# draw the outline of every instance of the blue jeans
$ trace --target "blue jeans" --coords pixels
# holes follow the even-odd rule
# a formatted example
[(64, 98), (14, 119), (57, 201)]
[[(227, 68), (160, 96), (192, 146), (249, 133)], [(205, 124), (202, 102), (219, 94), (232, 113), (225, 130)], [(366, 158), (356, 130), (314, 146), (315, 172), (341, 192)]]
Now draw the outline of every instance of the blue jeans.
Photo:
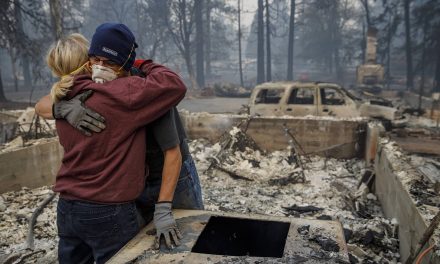
[[(194, 162), (190, 156), (182, 163), (182, 166), (178, 182), (175, 190), (173, 202), (173, 209), (187, 209), (204, 210), (201, 187), (198, 174)], [(161, 183), (161, 177), (160, 179), (152, 181), (147, 180), (145, 188), (136, 201), (139, 210), (146, 224), (150, 222), (153, 218), (155, 204), (157, 201), (159, 196)]]
[(104, 263), (114, 255), (130, 240), (139, 232), (140, 226), (135, 204), (134, 202), (121, 204), (98, 204), (80, 201), (67, 200), (60, 198), (57, 207), (57, 223), (59, 239), (58, 251), (59, 263), (63, 264), (66, 263), (78, 264), (85, 263)]

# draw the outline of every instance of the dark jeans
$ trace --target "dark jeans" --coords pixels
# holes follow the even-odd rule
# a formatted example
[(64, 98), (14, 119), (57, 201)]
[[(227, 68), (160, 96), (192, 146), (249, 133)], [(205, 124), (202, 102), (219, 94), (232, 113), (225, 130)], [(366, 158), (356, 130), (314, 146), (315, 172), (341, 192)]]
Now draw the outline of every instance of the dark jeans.
[(131, 239), (139, 232), (140, 226), (135, 204), (134, 202), (121, 204), (98, 204), (79, 201), (73, 201), (60, 198), (57, 207), (57, 223), (59, 239), (58, 251), (59, 263), (70, 263), (74, 264), (89, 263), (104, 263), (108, 260)]
[[(198, 173), (194, 163), (190, 155), (182, 164), (182, 166), (174, 195), (173, 204), (173, 209), (191, 209), (202, 210), (204, 209), (201, 189)], [(155, 204), (157, 201), (159, 196), (161, 183), (161, 176), (158, 180), (150, 181), (146, 181), (145, 189), (136, 201), (139, 210), (146, 224), (150, 222), (153, 218)]]

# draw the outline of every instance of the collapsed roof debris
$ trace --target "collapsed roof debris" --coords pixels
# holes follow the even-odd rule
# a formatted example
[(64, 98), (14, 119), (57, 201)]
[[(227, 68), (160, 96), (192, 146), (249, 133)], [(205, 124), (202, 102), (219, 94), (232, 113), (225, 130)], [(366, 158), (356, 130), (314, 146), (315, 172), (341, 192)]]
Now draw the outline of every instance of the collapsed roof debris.
[[(0, 124), (1, 129), (0, 130), (0, 138), (7, 138), (7, 140), (0, 140), (0, 154), (6, 152), (14, 151), (21, 148), (46, 142), (56, 135), (55, 128), (55, 120), (46, 120), (35, 114), (35, 108), (29, 107), (25, 110), (5, 111), (0, 113), (0, 123), (6, 117), (10, 120), (14, 120), (15, 127), (13, 127), (11, 131), (4, 131), (5, 124)], [(9, 133), (9, 136), (4, 134)]]
[[(375, 175), (365, 165), (364, 161), (359, 159), (343, 160), (313, 156), (307, 158), (303, 156), (292, 157), (292, 148), (287, 146), (286, 150), (267, 153), (259, 149), (256, 143), (240, 129), (234, 127), (222, 140), (214, 145), (203, 139), (190, 141), (190, 150), (195, 160), (201, 179), (206, 210), (263, 214), (279, 216), (292, 216), (304, 218), (327, 220), (338, 220), (342, 223), (352, 263), (397, 263), (399, 259), (399, 241), (397, 237), (398, 224), (395, 219), (389, 220), (384, 217), (379, 203), (375, 195), (370, 192), (372, 179)], [(0, 204), (0, 229), (1, 233), (0, 260), (10, 257), (22, 257), (30, 253), (25, 244), (28, 227), (28, 219), (37, 206), (44, 200), (50, 191), (48, 187), (32, 190), (26, 189), (1, 195)], [(48, 206), (38, 218), (35, 230), (35, 255), (29, 255), (28, 262), (44, 256), (47, 264), (56, 261), (56, 198)], [(305, 227), (300, 233), (323, 250), (322, 258), (334, 249), (331, 238), (309, 234)], [(413, 155), (412, 162), (421, 166), (426, 164)], [(296, 161), (295, 158), (302, 159), (303, 170)], [(437, 160), (433, 160), (429, 164), (436, 164)], [(400, 155), (396, 149), (393, 154)], [(230, 177), (237, 174), (242, 177)], [(38, 253), (41, 249), (46, 253)]]
[[(243, 151), (237, 150), (229, 154), (221, 165), (240, 175), (244, 175), (253, 181), (237, 180), (221, 170), (211, 169), (207, 171), (213, 158), (218, 156), (222, 150), (221, 143), (210, 145), (206, 140), (196, 140), (191, 142), (190, 147), (200, 173), (204, 194), (205, 206), (207, 210), (263, 214), (283, 216), (294, 215), (300, 217), (339, 220), (343, 225), (350, 254), (350, 259), (355, 263), (362, 261), (366, 263), (397, 263), (399, 256), (399, 242), (397, 236), (397, 221), (385, 219), (379, 203), (375, 195), (367, 191), (359, 192), (357, 188), (360, 184), (366, 169), (363, 160), (348, 160), (325, 159), (317, 156), (310, 157), (310, 162), (305, 162), (306, 158), (302, 157), (306, 182), (285, 180), (294, 175), (301, 176), (301, 168), (291, 160), (291, 150), (266, 153), (248, 147)], [(310, 240), (328, 245), (331, 250), (331, 241), (311, 235)]]

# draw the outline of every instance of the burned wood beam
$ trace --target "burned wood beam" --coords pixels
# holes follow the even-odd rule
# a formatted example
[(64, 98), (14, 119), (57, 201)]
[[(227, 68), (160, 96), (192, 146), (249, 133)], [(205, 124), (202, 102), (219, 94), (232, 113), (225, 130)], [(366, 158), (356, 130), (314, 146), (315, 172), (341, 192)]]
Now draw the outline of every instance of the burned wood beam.
[(29, 226), (27, 239), (26, 244), (27, 244), (27, 248), (34, 249), (34, 232), (33, 230), (36, 223), (36, 221), (38, 217), (42, 212), (45, 207), (55, 198), (56, 194), (57, 193), (52, 192), (37, 208), (32, 215), (29, 221)]
[(249, 181), (253, 181), (253, 180), (244, 176), (237, 174), (237, 173), (220, 166), (216, 164), (214, 164), (213, 167), (218, 170), (226, 173), (234, 179)]

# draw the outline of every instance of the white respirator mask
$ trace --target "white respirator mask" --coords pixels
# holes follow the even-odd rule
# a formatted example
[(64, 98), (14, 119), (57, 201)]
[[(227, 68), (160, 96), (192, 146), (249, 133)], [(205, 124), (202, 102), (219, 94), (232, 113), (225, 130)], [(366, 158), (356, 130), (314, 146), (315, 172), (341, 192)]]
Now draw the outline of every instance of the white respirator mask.
[(118, 77), (116, 72), (110, 68), (103, 66), (95, 64), (91, 66), (92, 70), (92, 80), (97, 83), (103, 83), (114, 80)]

